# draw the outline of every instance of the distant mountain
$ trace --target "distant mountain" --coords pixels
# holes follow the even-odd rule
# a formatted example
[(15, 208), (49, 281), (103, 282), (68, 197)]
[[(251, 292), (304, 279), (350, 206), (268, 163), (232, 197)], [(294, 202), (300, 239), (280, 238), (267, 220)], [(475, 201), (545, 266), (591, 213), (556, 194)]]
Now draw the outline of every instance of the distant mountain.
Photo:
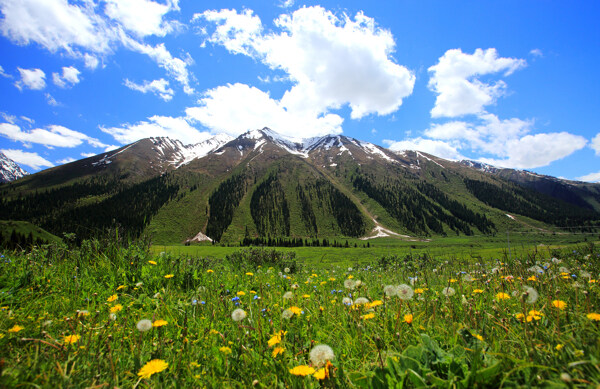
[(184, 242), (201, 235), (220, 242), (253, 242), (262, 239), (323, 239), (351, 237), (410, 236), (493, 234), (508, 229), (556, 231), (563, 228), (589, 230), (600, 227), (600, 185), (572, 182), (511, 169), (501, 169), (471, 161), (449, 161), (418, 151), (394, 152), (376, 145), (341, 135), (331, 135), (306, 139), (291, 139), (265, 128), (244, 133), (236, 138), (220, 135), (194, 145), (186, 145), (168, 138), (147, 138), (113, 151), (40, 172), (0, 188), (3, 199), (0, 208), (0, 219), (20, 219), (29, 221), (57, 235), (73, 231), (80, 239), (93, 236), (116, 224), (124, 228), (131, 237), (148, 234), (158, 243)]
[(9, 158), (0, 151), (0, 183), (10, 182), (15, 180), (30, 174), (24, 170), (15, 162)]

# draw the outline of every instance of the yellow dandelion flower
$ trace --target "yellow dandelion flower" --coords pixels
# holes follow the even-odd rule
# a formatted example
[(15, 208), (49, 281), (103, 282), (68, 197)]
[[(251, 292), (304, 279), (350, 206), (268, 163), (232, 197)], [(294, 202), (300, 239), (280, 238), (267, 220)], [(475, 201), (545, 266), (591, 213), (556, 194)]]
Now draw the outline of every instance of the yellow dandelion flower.
[(154, 327), (161, 327), (166, 325), (169, 323), (165, 320), (160, 319), (155, 321), (154, 321), (152, 325)]
[(331, 283), (332, 282), (336, 281), (336, 279), (332, 277), (328, 279)]
[(117, 291), (122, 289), (127, 288), (127, 285), (119, 285), (121, 286), (117, 287), (116, 291), (117, 289)]
[(211, 269), (209, 269), (208, 268), (207, 273), (213, 273), (215, 272)]
[(288, 331), (279, 331), (279, 333), (274, 334), (268, 342), (269, 347), (271, 347), (281, 342), (282, 338), (287, 332)]
[(153, 261), (154, 260), (149, 260), (148, 263), (152, 265), (157, 265), (157, 262)]
[(63, 341), (65, 345), (66, 344), (72, 344), (78, 342), (79, 338), (80, 340), (80, 335), (67, 335), (69, 336), (65, 336)]
[(523, 321), (525, 317), (526, 316), (522, 313), (519, 313), (515, 315), (516, 319), (520, 321)]
[(590, 313), (586, 315), (588, 319), (596, 321), (600, 321), (600, 314), (596, 313)]
[(320, 284), (321, 286), (327, 284), (327, 282), (326, 281), (322, 281)]
[(381, 305), (384, 303), (380, 300), (373, 300), (375, 301), (365, 304), (365, 308), (368, 309), (370, 309)]
[(154, 374), (164, 371), (168, 367), (168, 363), (163, 360), (155, 359), (148, 362), (142, 367), (138, 373), (138, 375), (142, 378), (148, 379)]
[(15, 325), (7, 331), (10, 333), (16, 333), (24, 329), (25, 327), (19, 325)]
[(537, 280), (536, 276), (533, 275), (531, 276), (528, 278), (527, 277), (527, 281), (533, 281), (533, 282), (537, 281)]
[(306, 294), (301, 297), (305, 298), (310, 298), (311, 296), (307, 294)]
[(475, 294), (480, 294), (484, 292), (482, 289), (474, 289), (472, 293)]
[(248, 276), (252, 276), (255, 275), (251, 272), (244, 273)]
[(164, 278), (169, 279), (174, 277), (174, 275), (172, 274), (168, 274), (164, 276)]
[(246, 293), (242, 291), (238, 291), (237, 294), (239, 296), (244, 296)]
[(110, 312), (112, 313), (116, 313), (122, 310), (123, 308), (124, 307), (120, 304), (116, 304), (116, 305), (110, 308)]
[(118, 296), (115, 294), (111, 296), (107, 299), (107, 302), (112, 302), (118, 299)]
[(285, 348), (281, 347), (277, 347), (275, 348), (274, 348), (272, 353), (272, 357), (275, 358), (278, 356), (276, 355), (282, 354), (285, 350)]
[(220, 346), (219, 351), (226, 355), (231, 354), (232, 352), (232, 351), (230, 347), (227, 347), (223, 346), (225, 347), (221, 347)]
[(405, 315), (404, 316), (404, 322), (408, 323), (406, 324), (411, 324), (413, 321), (413, 315), (411, 314), (407, 314)]
[(449, 278), (449, 283), (456, 283), (457, 281), (457, 279), (455, 279), (451, 278), (450, 280)]
[(482, 336), (478, 334), (474, 334), (473, 336), (478, 339), (478, 340), (483, 342), (484, 340)]
[(208, 332), (211, 334), (219, 334), (219, 331), (215, 330), (216, 329), (212, 329)]
[(557, 344), (555, 348), (555, 350), (559, 351), (563, 349), (564, 347), (564, 345), (562, 344)]
[(300, 315), (302, 313), (302, 309), (298, 307), (294, 306), (293, 306), (288, 309), (291, 311), (296, 315)]
[(368, 320), (371, 319), (375, 317), (375, 314), (373, 313), (369, 313), (364, 315), (363, 315), (360, 317), (364, 320)]
[(510, 295), (506, 293), (500, 292), (495, 295), (497, 301), (498, 299), (498, 301), (510, 299)]
[(253, 290), (250, 290), (249, 293), (252, 294), (257, 294), (257, 292)]
[(190, 365), (192, 367), (200, 367), (201, 365), (199, 363), (195, 362), (191, 362)]
[(293, 368), (288, 371), (293, 375), (300, 376), (304, 376), (311, 375), (315, 373), (315, 369), (309, 366), (305, 365), (301, 365)]
[(553, 301), (552, 302), (552, 306), (561, 310), (563, 310), (566, 308), (567, 304), (567, 303), (561, 300), (555, 300)]
[(420, 294), (424, 293), (424, 289), (422, 288), (416, 288), (415, 290), (414, 288), (414, 293), (416, 294)]

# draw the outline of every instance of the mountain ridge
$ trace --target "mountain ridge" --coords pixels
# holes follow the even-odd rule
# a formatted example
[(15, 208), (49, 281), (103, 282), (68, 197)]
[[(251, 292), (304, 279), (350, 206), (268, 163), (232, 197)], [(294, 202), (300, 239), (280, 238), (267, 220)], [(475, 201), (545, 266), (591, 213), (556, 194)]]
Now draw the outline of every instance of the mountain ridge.
[(6, 156), (4, 153), (0, 152), (0, 183), (10, 182), (29, 175), (29, 173), (23, 169), (14, 161)]

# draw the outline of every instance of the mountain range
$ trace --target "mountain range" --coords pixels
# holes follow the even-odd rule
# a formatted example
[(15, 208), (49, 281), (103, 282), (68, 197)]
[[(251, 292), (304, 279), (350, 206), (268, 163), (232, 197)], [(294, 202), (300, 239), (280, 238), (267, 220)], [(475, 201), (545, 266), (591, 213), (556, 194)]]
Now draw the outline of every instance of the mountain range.
[(24, 170), (15, 162), (11, 159), (7, 157), (4, 153), (0, 152), (0, 183), (10, 182), (25, 176), (30, 174)]
[(265, 128), (247, 132), (235, 138), (221, 134), (197, 144), (189, 145), (164, 137), (143, 139), (116, 150), (42, 171), (0, 186), (0, 219), (29, 221), (57, 235), (71, 231), (80, 239), (95, 236), (118, 223), (132, 238), (148, 233), (155, 243), (178, 243), (208, 239), (228, 243), (261, 238), (314, 239), (345, 237), (367, 238), (379, 236), (412, 236), (493, 234), (510, 229), (533, 229), (552, 231), (568, 229), (588, 230), (600, 227), (600, 185), (565, 180), (524, 171), (499, 168), (473, 161), (450, 161), (417, 151), (394, 152), (370, 143), (339, 135), (331, 135), (306, 139), (291, 139)]

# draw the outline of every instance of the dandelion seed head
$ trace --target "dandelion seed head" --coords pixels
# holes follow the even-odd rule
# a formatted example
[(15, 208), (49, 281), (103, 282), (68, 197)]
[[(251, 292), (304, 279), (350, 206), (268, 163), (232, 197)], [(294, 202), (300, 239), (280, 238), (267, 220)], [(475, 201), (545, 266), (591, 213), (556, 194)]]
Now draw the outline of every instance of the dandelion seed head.
[(335, 359), (335, 355), (331, 347), (325, 344), (321, 344), (312, 348), (309, 355), (310, 360), (313, 365), (318, 367), (323, 366), (329, 361), (333, 361)]
[(404, 284), (402, 284), (397, 287), (397, 295), (400, 299), (405, 300), (409, 300), (413, 298), (414, 292), (412, 288), (408, 285)]
[(151, 328), (152, 330), (152, 321), (151, 321), (147, 319), (141, 319), (136, 325), (137, 329), (141, 332), (145, 332), (150, 330)]
[(349, 297), (345, 297), (342, 299), (342, 303), (346, 305), (352, 305), (353, 303), (352, 299), (349, 298)]
[(354, 301), (354, 305), (361, 305), (369, 303), (369, 299), (368, 299), (364, 297), (359, 297)]
[(538, 300), (539, 296), (538, 292), (534, 289), (535, 288), (525, 286), (524, 289), (524, 294), (525, 300), (528, 304), (532, 304), (536, 302)]
[(247, 317), (247, 312), (242, 309), (238, 308), (233, 311), (231, 315), (232, 319), (236, 322), (239, 322)]
[(442, 294), (447, 297), (449, 297), (454, 296), (456, 292), (455, 291), (452, 287), (444, 287), (446, 288), (442, 289)]
[(344, 287), (348, 289), (353, 290), (356, 286), (356, 281), (352, 279), (346, 279), (344, 282)]
[(288, 320), (292, 318), (294, 314), (294, 312), (293, 311), (289, 309), (285, 309), (282, 313), (282, 318), (284, 319), (288, 319)]
[(286, 299), (292, 299), (293, 297), (293, 293), (291, 291), (287, 291), (289, 292), (284, 293), (283, 298)]
[(396, 296), (397, 294), (397, 290), (396, 286), (392, 285), (386, 285), (384, 288), (384, 292), (386, 296), (391, 297)]

